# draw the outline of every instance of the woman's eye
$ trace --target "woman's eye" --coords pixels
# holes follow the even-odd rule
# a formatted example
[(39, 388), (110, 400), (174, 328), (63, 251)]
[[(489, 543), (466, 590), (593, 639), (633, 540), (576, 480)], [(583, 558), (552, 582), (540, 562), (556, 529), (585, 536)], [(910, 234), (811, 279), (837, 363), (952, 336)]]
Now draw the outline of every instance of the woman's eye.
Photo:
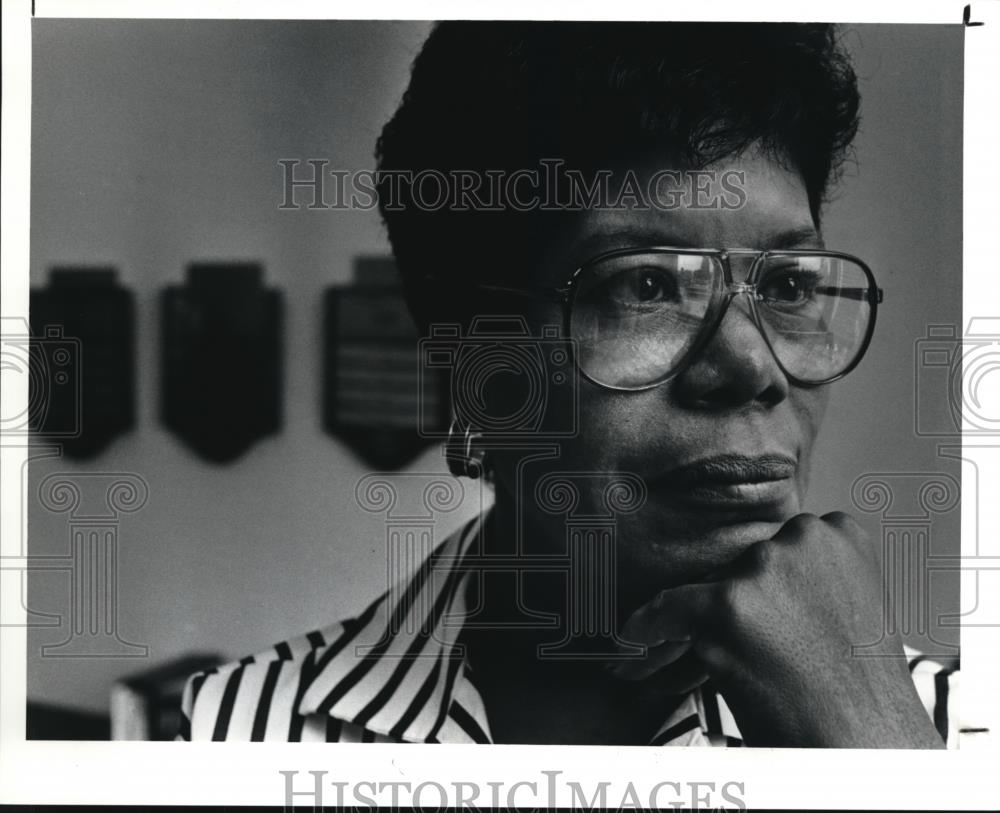
[(650, 301), (656, 298), (663, 293), (664, 288), (662, 280), (651, 274), (645, 274), (640, 278), (638, 286), (638, 298), (642, 301)]
[(803, 302), (812, 298), (817, 282), (815, 275), (798, 272), (786, 272), (772, 275), (758, 288), (759, 292), (764, 299), (772, 302), (791, 303)]
[(618, 274), (608, 282), (608, 293), (615, 301), (641, 304), (677, 301), (679, 293), (677, 283), (673, 276), (655, 269), (635, 269)]

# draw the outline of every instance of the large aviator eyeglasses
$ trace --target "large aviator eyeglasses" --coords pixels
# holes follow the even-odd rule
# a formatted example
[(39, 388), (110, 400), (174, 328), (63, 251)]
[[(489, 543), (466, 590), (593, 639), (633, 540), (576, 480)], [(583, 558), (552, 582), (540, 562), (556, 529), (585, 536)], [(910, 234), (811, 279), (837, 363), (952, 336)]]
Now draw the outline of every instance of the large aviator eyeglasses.
[[(484, 283), (472, 284), (475, 289), (552, 300), (562, 305), (565, 334), (572, 339), (578, 370), (593, 383), (612, 390), (636, 391), (656, 387), (680, 373), (710, 340), (736, 297), (745, 296), (748, 313), (783, 372), (791, 381), (806, 386), (824, 385), (847, 375), (860, 361), (870, 343), (883, 294), (866, 263), (846, 253), (818, 250), (693, 249), (658, 246), (617, 250), (599, 255), (575, 270), (563, 287), (517, 287)], [(733, 259), (744, 273), (735, 278)]]

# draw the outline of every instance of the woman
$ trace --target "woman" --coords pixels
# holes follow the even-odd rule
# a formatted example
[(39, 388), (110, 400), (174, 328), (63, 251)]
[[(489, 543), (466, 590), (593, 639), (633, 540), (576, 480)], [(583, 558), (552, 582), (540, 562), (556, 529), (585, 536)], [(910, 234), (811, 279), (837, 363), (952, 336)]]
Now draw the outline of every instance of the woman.
[[(412, 578), (375, 601), (362, 615), (189, 681), (184, 701), (186, 737), (212, 739), (890, 747), (938, 748), (957, 739), (946, 713), (952, 674), (887, 640), (896, 657), (853, 657), (852, 649), (884, 635), (881, 576), (873, 544), (848, 514), (802, 514), (813, 445), (833, 383), (862, 360), (883, 294), (862, 259), (825, 249), (820, 226), (823, 201), (858, 127), (858, 95), (854, 75), (829, 26), (648, 24), (448, 23), (437, 26), (418, 57), (404, 101), (378, 140), (380, 205), (414, 315), (425, 334), (461, 336), (452, 385), (456, 417), (447, 451), (455, 473), (490, 477), (496, 506), (436, 549)], [(534, 378), (517, 364), (537, 365)]]

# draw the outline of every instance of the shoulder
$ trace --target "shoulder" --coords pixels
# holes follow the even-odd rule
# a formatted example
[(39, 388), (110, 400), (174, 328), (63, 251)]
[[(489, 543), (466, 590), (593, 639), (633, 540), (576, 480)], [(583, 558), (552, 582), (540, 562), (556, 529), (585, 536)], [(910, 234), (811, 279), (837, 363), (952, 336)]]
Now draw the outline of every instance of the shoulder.
[[(279, 643), (253, 655), (192, 675), (185, 685), (181, 707), (181, 740), (302, 741), (398, 741), (404, 737), (424, 739), (444, 725), (435, 710), (439, 704), (446, 709), (456, 688), (456, 672), (461, 659), (457, 636), (462, 624), (455, 624), (451, 616), (462, 617), (462, 569), (457, 564), (482, 520), (477, 516), (456, 531), (422, 560), (416, 570), (373, 601), (364, 611), (353, 617)], [(430, 636), (420, 632), (426, 628), (434, 631)]]
[(350, 624), (349, 620), (335, 623), (279, 643), (262, 651), (215, 668), (193, 674), (188, 678), (182, 697), (180, 738), (188, 740), (246, 740), (287, 739), (286, 734), (293, 721), (296, 697), (307, 671), (306, 666), (320, 649), (342, 637)]

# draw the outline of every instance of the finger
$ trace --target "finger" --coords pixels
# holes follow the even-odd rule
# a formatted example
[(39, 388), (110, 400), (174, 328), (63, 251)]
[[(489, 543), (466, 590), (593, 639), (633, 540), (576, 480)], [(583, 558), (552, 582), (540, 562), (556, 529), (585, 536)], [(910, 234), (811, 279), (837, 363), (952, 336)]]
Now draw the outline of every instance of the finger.
[(861, 527), (854, 518), (848, 513), (841, 511), (832, 511), (821, 516), (820, 519), (837, 528), (846, 531), (853, 531)]
[(798, 514), (787, 521), (771, 539), (778, 541), (797, 541), (804, 537), (821, 530), (826, 530), (823, 526), (831, 527), (849, 536), (856, 536), (863, 533), (863, 529), (851, 515), (842, 511), (832, 511), (820, 516), (807, 513)]
[(656, 669), (633, 669), (622, 672), (613, 669), (611, 674), (617, 678), (630, 683), (647, 683), (655, 686), (658, 691), (670, 694), (685, 694), (705, 682), (709, 678), (704, 665), (693, 651), (688, 650), (670, 664)]
[(770, 540), (774, 542), (798, 542), (815, 531), (817, 527), (822, 525), (820, 518), (813, 514), (801, 513), (786, 521)]
[(662, 591), (651, 601), (641, 607), (632, 614), (623, 626), (621, 634), (626, 641), (653, 647), (666, 643), (676, 643), (692, 641), (702, 624), (702, 618), (712, 607), (710, 596), (717, 583), (684, 585)]
[(848, 541), (856, 551), (860, 552), (870, 566), (877, 567), (877, 546), (875, 541), (855, 518), (849, 514), (840, 511), (836, 511), (822, 515), (821, 519), (834, 529), (839, 532), (840, 536)]
[(634, 681), (643, 680), (661, 669), (674, 663), (686, 655), (692, 647), (692, 642), (688, 641), (681, 642), (668, 642), (649, 648), (644, 658), (622, 658), (608, 662), (608, 670), (613, 676), (621, 679)]
[(833, 511), (820, 516), (802, 513), (787, 521), (773, 537), (771, 541), (776, 542), (799, 543), (811, 539), (817, 541), (829, 537), (832, 531), (836, 537), (855, 542), (865, 539), (867, 535), (864, 529), (850, 514), (840, 511)]

